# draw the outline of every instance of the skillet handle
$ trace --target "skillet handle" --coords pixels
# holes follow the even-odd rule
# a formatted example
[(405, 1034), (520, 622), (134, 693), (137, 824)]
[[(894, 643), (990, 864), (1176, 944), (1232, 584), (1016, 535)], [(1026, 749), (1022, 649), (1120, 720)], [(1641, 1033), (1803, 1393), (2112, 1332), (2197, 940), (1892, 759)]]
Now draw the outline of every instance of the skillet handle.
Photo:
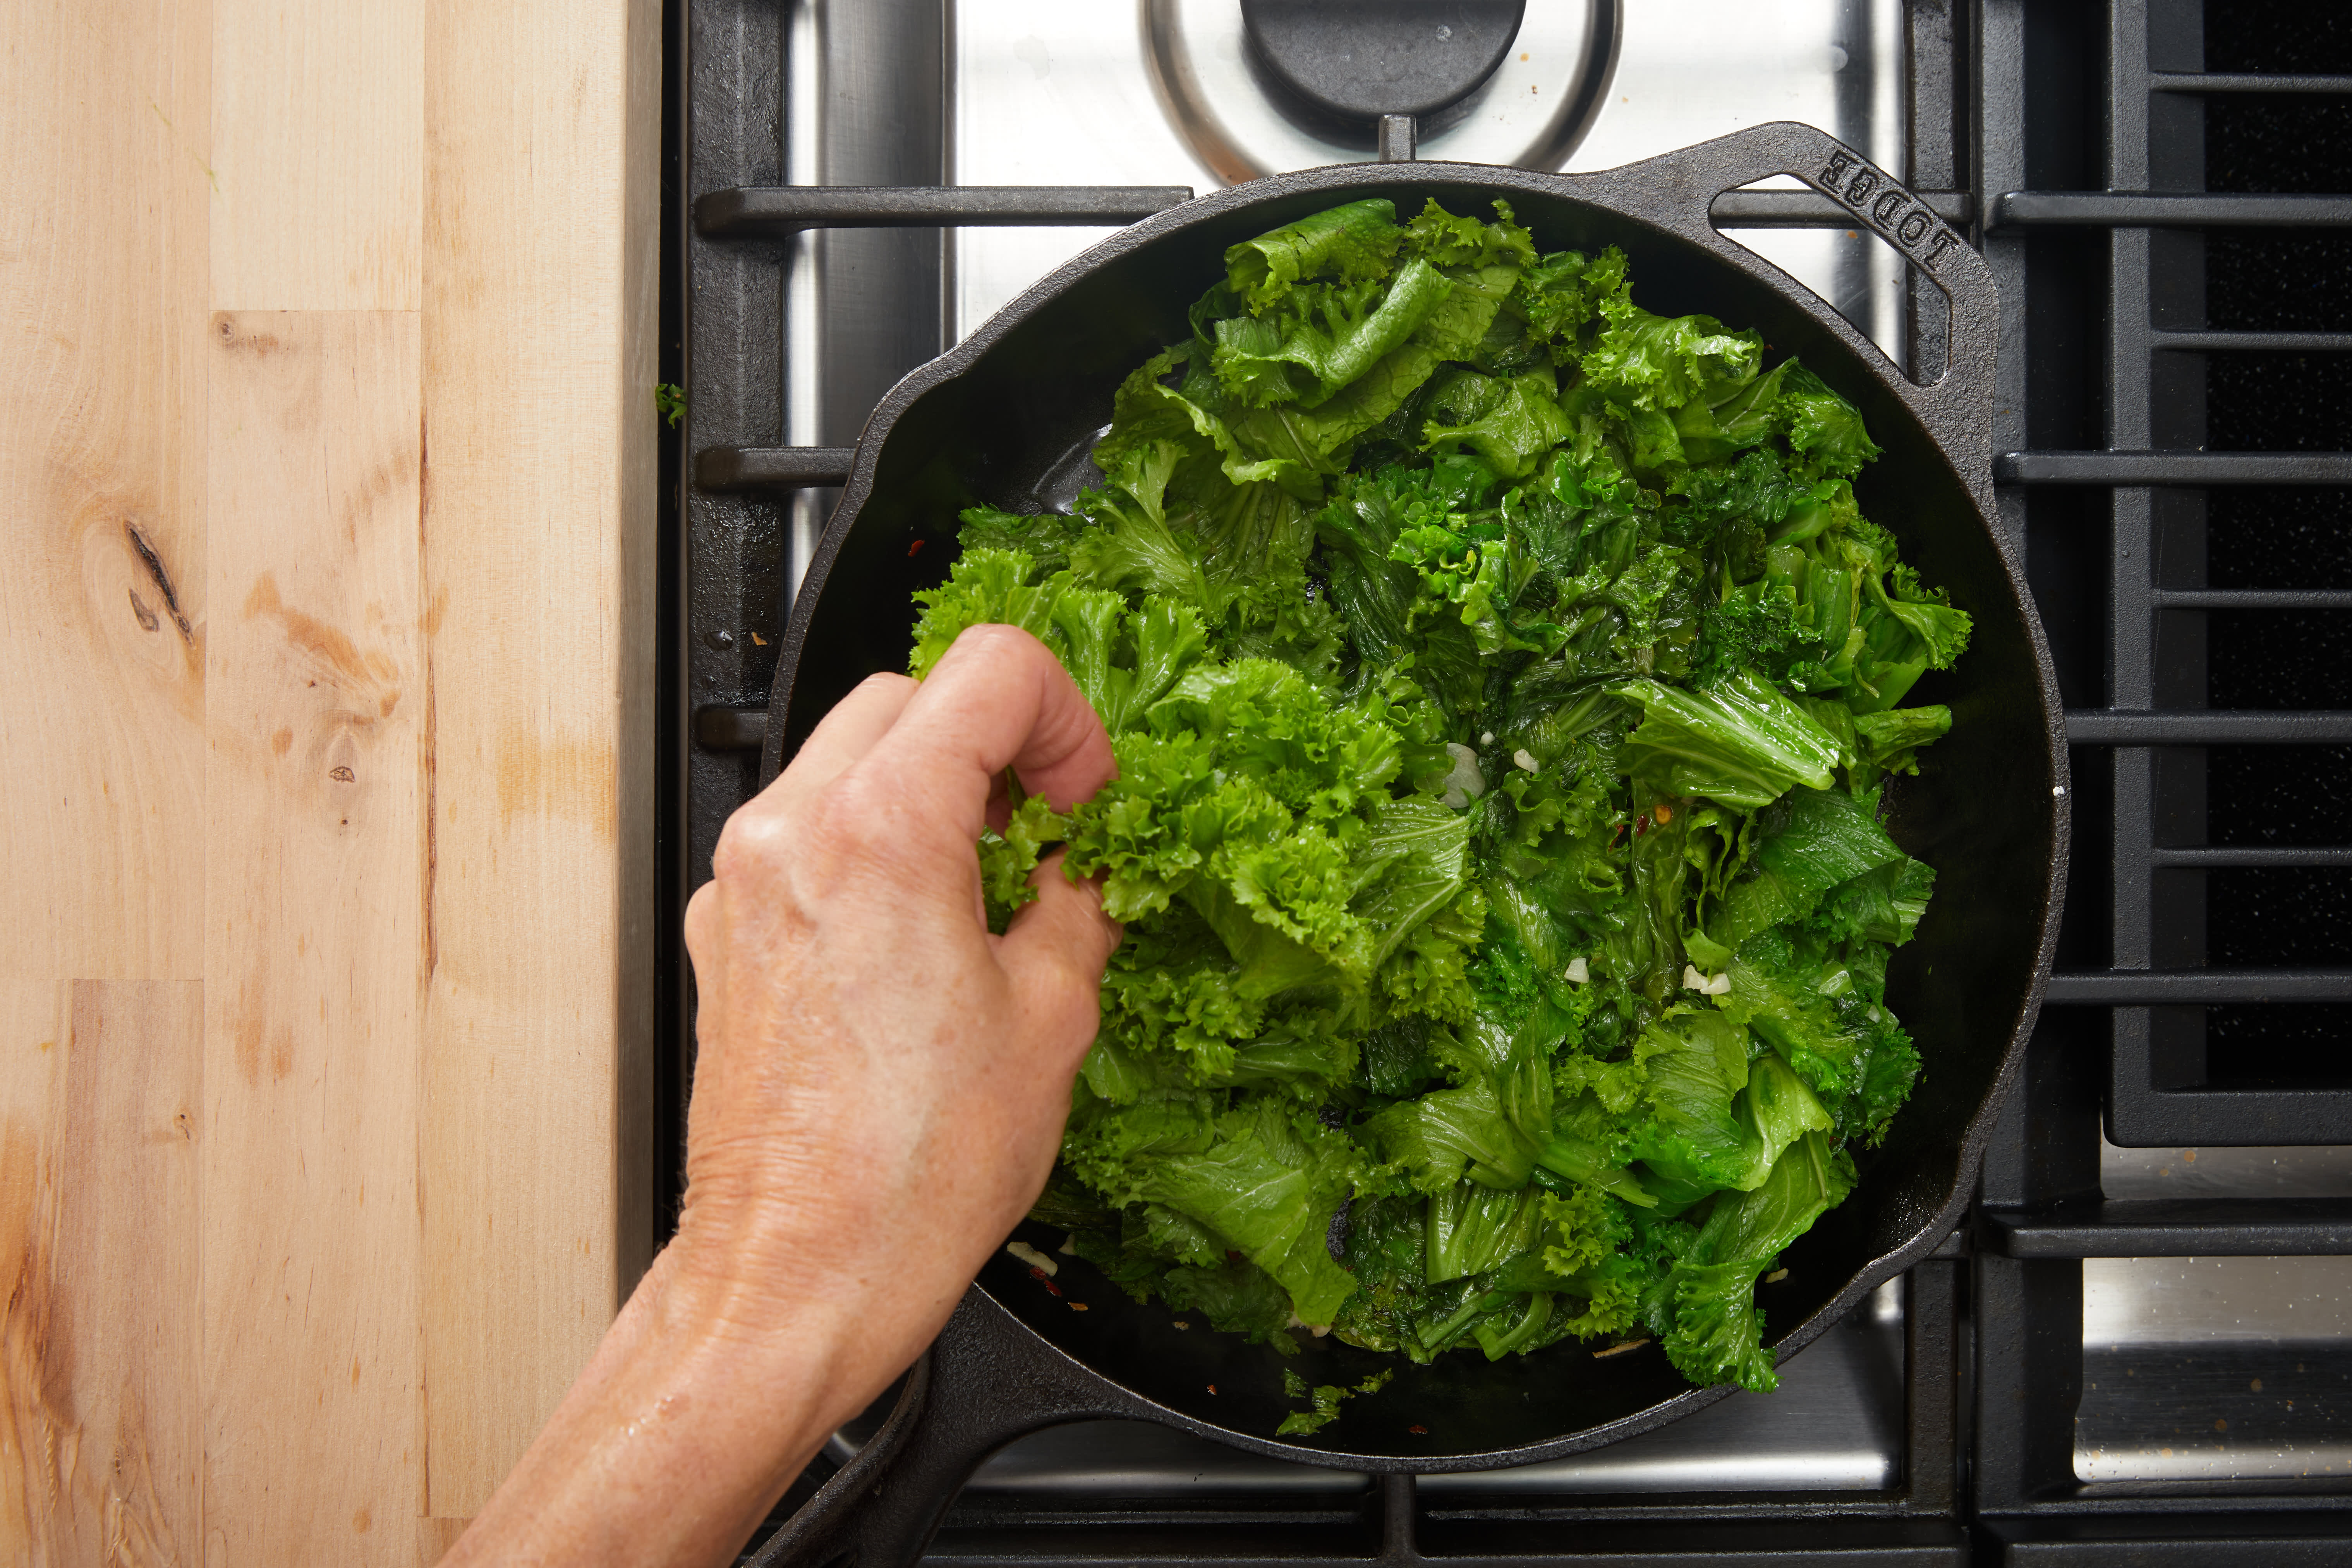
[(1086, 1419), (1148, 1416), (1151, 1407), (1086, 1370), (1037, 1337), (976, 1287), (966, 1293), (935, 1342), (916, 1363), (884, 1427), (748, 1561), (751, 1568), (914, 1568), (961, 1486), (983, 1460), (1013, 1439), (1046, 1426)]
[(1881, 349), (1825, 305), (1817, 314), (1858, 351), (1888, 366), (1889, 379), (1945, 453), (1989, 514), (1991, 510), (1991, 418), (2000, 325), (1998, 287), (1983, 256), (1903, 184), (1853, 148), (1813, 125), (1776, 121), (1652, 159), (1569, 179), (1588, 189), (1600, 186), (1625, 206), (1750, 272), (1762, 261), (1754, 251), (1720, 233), (1709, 213), (1717, 197), (1774, 174), (1792, 175), (1835, 202), (1856, 224), (1877, 234), (1939, 286), (1951, 306), (1947, 369), (1937, 381), (1922, 386), (1889, 363)]

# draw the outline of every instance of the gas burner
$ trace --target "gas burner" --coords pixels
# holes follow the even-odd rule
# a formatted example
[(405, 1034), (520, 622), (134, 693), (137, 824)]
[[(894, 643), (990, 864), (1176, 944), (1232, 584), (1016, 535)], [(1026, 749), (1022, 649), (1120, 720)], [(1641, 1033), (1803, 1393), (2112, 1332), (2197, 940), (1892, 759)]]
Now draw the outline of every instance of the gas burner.
[(1257, 63), (1310, 112), (1343, 131), (1369, 129), (1391, 116), (1423, 121), (1454, 107), (1491, 77), (1521, 29), (1525, 0), (1241, 0), (1245, 29)]
[[(1621, 0), (1578, 0), (1531, 6), (1459, 0), (1439, 5), (1396, 1), (1346, 9), (1311, 0), (1145, 0), (1145, 29), (1155, 82), (1177, 131), (1217, 177), (1228, 184), (1286, 170), (1372, 159), (1382, 153), (1376, 125), (1383, 116), (1416, 117), (1419, 156), (1558, 169), (1575, 148), (1602, 100), (1615, 60)], [(1344, 35), (1331, 24), (1334, 11), (1347, 16)]]

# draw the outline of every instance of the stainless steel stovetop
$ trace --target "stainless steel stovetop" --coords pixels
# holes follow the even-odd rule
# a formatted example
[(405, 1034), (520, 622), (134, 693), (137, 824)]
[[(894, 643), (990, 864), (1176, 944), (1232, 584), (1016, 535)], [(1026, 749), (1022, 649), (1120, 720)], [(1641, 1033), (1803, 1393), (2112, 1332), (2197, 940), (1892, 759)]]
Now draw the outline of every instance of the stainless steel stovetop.
[[(1372, 156), (1370, 145), (1345, 145), (1292, 121), (1267, 99), (1242, 47), (1235, 0), (786, 0), (771, 19), (747, 9), (744, 36), (715, 54), (783, 61), (783, 80), (743, 88), (730, 100), (782, 105), (782, 127), (725, 127), (754, 153), (725, 165), (729, 184), (1191, 186), (1197, 191), (1286, 168)], [(1756, 121), (1807, 120), (1900, 170), (1920, 150), (1907, 147), (1906, 47), (1922, 16), (1966, 14), (1941, 0), (1539, 0), (1497, 74), (1456, 112), (1422, 128), (1421, 156), (1519, 163), (1534, 167), (1603, 168), (1718, 135)], [(2179, 1365), (2181, 1348), (2314, 1348), (2340, 1368), (2351, 1330), (2352, 1260), (2342, 1258), (2084, 1258), (2080, 1268), (2084, 1384), (2074, 1423), (2073, 1475), (2085, 1483), (2285, 1483), (2352, 1472), (2352, 1441), (2322, 1426), (2273, 1438), (2184, 1430), (2137, 1384), (2137, 1363)], [(740, 330), (754, 338), (772, 326), (782, 335), (781, 384), (731, 389), (746, 427), (767, 426), (787, 447), (839, 448), (854, 442), (868, 410), (899, 374), (949, 345), (1107, 230), (1056, 228), (830, 229), (782, 240), (781, 255), (725, 263), (751, 301)], [(1906, 1474), (1906, 1304), (1900, 1281), (1783, 1368), (1783, 1389), (1771, 1396), (1737, 1394), (1686, 1421), (1579, 1458), (1522, 1469), (1427, 1479), (1425, 1496), (1884, 1493)], [(1004, 1450), (973, 1479), (973, 1495), (1021, 1499), (1171, 1500), (1206, 1493), (1328, 1500), (1367, 1490), (1369, 1478), (1258, 1459), (1153, 1426), (1092, 1423), (1045, 1432)], [(2098, 1141), (2096, 1181), (2107, 1198), (2340, 1199), (2352, 1193), (2352, 1148), (2130, 1149)], [(1899, 362), (1907, 352), (1907, 280), (1903, 261), (1866, 234), (1818, 226), (1730, 231), (1832, 303)], [(782, 504), (777, 570), (744, 575), (744, 595), (772, 583), (788, 597), (834, 501), (834, 491), (803, 489)], [(2017, 0), (1985, 0), (1973, 24), (1987, 32), (2026, 27)], [(1963, 91), (2022, 93), (2021, 76)], [(2008, 173), (1979, 174), (2022, 184), (2022, 155)], [(2027, 445), (2027, 431), (2010, 425), (1999, 437)]]

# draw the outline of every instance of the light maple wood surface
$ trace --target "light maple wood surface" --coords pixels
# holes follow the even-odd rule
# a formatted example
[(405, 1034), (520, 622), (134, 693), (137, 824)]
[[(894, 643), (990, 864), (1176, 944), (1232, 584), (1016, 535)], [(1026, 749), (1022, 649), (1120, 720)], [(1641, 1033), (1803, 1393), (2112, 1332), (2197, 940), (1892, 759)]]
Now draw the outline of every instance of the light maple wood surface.
[(510, 1466), (585, 1358), (649, 1251), (655, 374), (660, 40), (654, 0), (23, 0), (0, 7), (0, 1563), (417, 1563), (437, 1558)]

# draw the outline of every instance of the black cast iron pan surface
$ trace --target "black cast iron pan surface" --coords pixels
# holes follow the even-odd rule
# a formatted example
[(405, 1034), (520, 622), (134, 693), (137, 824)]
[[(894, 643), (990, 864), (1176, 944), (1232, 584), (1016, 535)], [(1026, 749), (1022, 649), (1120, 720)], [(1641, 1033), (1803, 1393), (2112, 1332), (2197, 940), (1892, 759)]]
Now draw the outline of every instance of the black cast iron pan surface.
[[(1939, 873), (1932, 909), (1891, 970), (1888, 999), (1917, 1041), (1927, 1070), (1881, 1149), (1858, 1155), (1860, 1186), (1785, 1255), (1786, 1280), (1759, 1289), (1769, 1342), (1790, 1355), (1937, 1245), (1963, 1215), (1986, 1137), (2038, 1008), (2054, 941), (2068, 829), (2063, 731), (2048, 656), (2015, 559), (1990, 519), (1990, 398), (1997, 327), (1993, 285), (1982, 258), (1895, 182), (1818, 129), (1778, 122), (1617, 170), (1565, 176), (1468, 163), (1357, 164), (1272, 176), (1194, 201), (1125, 229), (1038, 283), (950, 353), (909, 374), (878, 405), (860, 439), (853, 473), (796, 599), (775, 677), (763, 776), (772, 777), (827, 709), (868, 673), (904, 668), (913, 615), (908, 595), (945, 576), (960, 509), (981, 501), (1024, 510), (1066, 500), (1123, 375), (1187, 331), (1185, 309), (1219, 275), (1226, 247), (1339, 202), (1384, 195), (1406, 216), (1431, 196), (1461, 214), (1506, 199), (1542, 249), (1623, 247), (1642, 306), (1667, 315), (1700, 310), (1762, 331), (1772, 359), (1793, 353), (1859, 407), (1885, 453), (1855, 484), (1865, 514), (1895, 531), (1906, 559), (1976, 618), (1974, 642), (1957, 669), (1921, 682), (1917, 696), (1953, 706), (1954, 729), (1888, 796), (1893, 837)], [(1599, 1447), (1693, 1413), (1728, 1391), (1690, 1389), (1654, 1345), (1602, 1358), (1572, 1342), (1495, 1363), (1457, 1352), (1423, 1368), (1322, 1340), (1289, 1359), (1128, 1298), (1075, 1261), (1048, 1288), (1000, 1253), (910, 1378), (887, 1426), (762, 1552), (760, 1562), (825, 1563), (847, 1552), (870, 1568), (914, 1562), (956, 1489), (986, 1454), (1024, 1432), (1077, 1418), (1151, 1419), (1276, 1458), (1374, 1470), (1429, 1473), (1528, 1463)], [(1783, 173), (1831, 195), (1924, 268), (1950, 301), (1949, 370), (1935, 385), (1915, 385), (1816, 296), (1713, 228), (1708, 207), (1717, 195)], [(1392, 1364), (1397, 1377), (1313, 1437), (1275, 1439), (1286, 1364), (1314, 1383), (1352, 1383)], [(1025, 1224), (1021, 1236), (1049, 1253), (1061, 1237)]]

